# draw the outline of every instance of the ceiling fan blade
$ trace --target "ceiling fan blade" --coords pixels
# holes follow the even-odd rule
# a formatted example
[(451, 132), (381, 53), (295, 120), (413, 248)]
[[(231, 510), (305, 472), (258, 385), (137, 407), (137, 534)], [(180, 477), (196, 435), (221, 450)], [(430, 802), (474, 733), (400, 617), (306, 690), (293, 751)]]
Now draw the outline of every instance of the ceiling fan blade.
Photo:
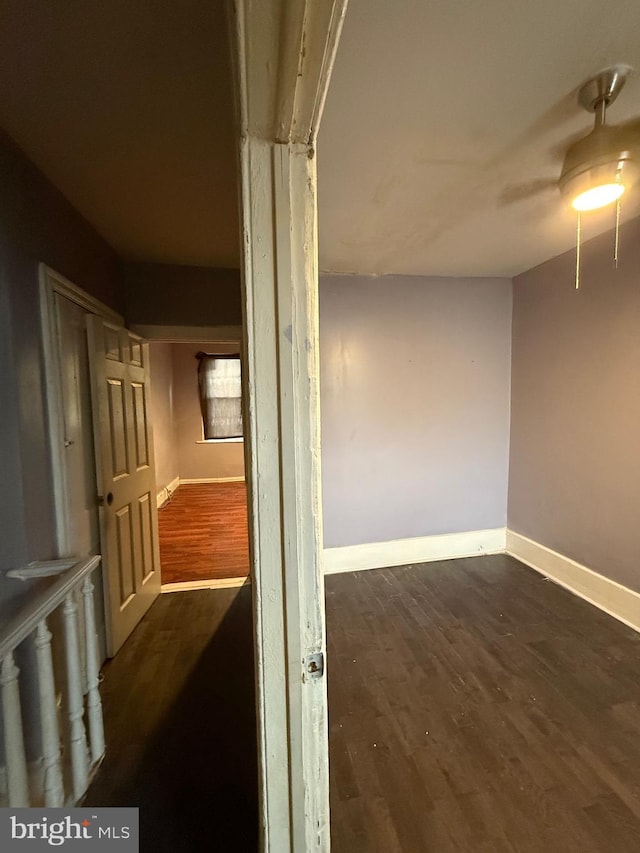
[(557, 163), (559, 168), (563, 162), (568, 149), (574, 144), (585, 137), (591, 132), (592, 128), (588, 126), (582, 131), (573, 133), (560, 142), (549, 149), (549, 153), (552, 160)]
[[(569, 148), (574, 144), (589, 134), (592, 128), (587, 127), (584, 131), (572, 134), (561, 142), (549, 149), (549, 153), (553, 160), (561, 164)], [(640, 115), (627, 120), (627, 121), (610, 125), (626, 132), (640, 134)]]
[(506, 206), (535, 197), (551, 190), (557, 188), (557, 179), (539, 178), (526, 182), (515, 184), (510, 184), (504, 187), (497, 199), (498, 206)]

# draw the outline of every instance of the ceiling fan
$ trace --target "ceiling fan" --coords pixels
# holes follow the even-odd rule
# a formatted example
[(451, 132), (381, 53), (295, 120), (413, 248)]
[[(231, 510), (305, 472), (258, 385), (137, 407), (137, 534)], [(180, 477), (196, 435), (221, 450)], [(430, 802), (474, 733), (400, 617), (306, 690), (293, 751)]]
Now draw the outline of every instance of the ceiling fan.
[(595, 113), (595, 124), (591, 132), (571, 145), (566, 152), (558, 184), (560, 191), (570, 202), (574, 209), (580, 212), (598, 209), (619, 200), (622, 196), (640, 177), (640, 121), (636, 119), (621, 125), (606, 125), (606, 109), (616, 100), (632, 69), (624, 65), (618, 65), (603, 70), (579, 89), (578, 100), (583, 109)]
[[(603, 70), (585, 83), (578, 91), (578, 103), (586, 110), (595, 114), (594, 127), (590, 132), (577, 138), (574, 136), (552, 150), (553, 158), (564, 158), (559, 178), (535, 178), (530, 181), (506, 186), (499, 197), (499, 201), (506, 205), (525, 200), (545, 192), (558, 189), (576, 210), (584, 211), (597, 209), (620, 198), (640, 177), (640, 115), (618, 125), (606, 125), (606, 111), (616, 99), (633, 69), (626, 65), (616, 65)], [(610, 188), (606, 190), (598, 189), (605, 185)]]
[(576, 287), (579, 287), (581, 227), (581, 214), (616, 203), (616, 231), (614, 260), (617, 265), (621, 197), (635, 185), (640, 177), (640, 116), (618, 125), (606, 125), (606, 113), (609, 106), (616, 100), (632, 70), (630, 66), (620, 64), (604, 69), (581, 86), (578, 93), (578, 102), (586, 110), (595, 114), (594, 129), (566, 147), (559, 178), (555, 180), (541, 179), (505, 188), (500, 197), (502, 204), (508, 204), (529, 198), (556, 187), (578, 214), (577, 230)]

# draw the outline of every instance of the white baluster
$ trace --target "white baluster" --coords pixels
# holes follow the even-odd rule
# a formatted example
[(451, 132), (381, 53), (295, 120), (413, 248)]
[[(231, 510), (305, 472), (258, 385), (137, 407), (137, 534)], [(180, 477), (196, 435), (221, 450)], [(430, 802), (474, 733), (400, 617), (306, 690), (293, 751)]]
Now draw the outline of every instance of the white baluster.
[(54, 674), (51, 647), (51, 634), (44, 618), (38, 625), (35, 636), (35, 644), (37, 660), (43, 759), (44, 778), (43, 783), (44, 801), (45, 807), (60, 807), (64, 805), (64, 788), (61, 765), (60, 744)]
[(104, 753), (105, 747), (102, 705), (99, 690), (99, 670), (97, 637), (95, 625), (94, 596), (93, 598), (94, 586), (91, 576), (87, 576), (82, 587), (84, 603), (85, 642), (87, 689), (87, 707), (92, 763), (98, 761)]
[(0, 684), (2, 688), (2, 693), (4, 720), (4, 735), (9, 807), (26, 807), (30, 806), (28, 780), (20, 702), (18, 678), (20, 670), (15, 663), (13, 652), (9, 652), (3, 659), (0, 675)]
[(84, 707), (79, 647), (77, 616), (77, 604), (72, 592), (66, 597), (63, 609), (65, 632), (65, 650), (67, 674), (67, 708), (69, 724), (70, 746), (74, 797), (77, 801), (86, 791), (88, 783), (88, 758), (86, 736), (83, 718), (84, 714)]

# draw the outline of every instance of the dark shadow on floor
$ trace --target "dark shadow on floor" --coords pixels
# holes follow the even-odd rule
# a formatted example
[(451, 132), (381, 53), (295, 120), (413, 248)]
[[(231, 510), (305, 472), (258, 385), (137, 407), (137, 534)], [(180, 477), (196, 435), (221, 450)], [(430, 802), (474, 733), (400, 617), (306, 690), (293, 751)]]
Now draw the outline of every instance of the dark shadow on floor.
[(252, 617), (250, 589), (177, 593), (162, 596), (117, 657), (105, 669), (104, 700), (108, 750), (105, 760), (85, 799), (85, 805), (104, 806), (130, 805), (140, 807), (141, 852), (146, 853), (197, 853), (201, 851), (252, 853), (258, 849), (257, 759)]

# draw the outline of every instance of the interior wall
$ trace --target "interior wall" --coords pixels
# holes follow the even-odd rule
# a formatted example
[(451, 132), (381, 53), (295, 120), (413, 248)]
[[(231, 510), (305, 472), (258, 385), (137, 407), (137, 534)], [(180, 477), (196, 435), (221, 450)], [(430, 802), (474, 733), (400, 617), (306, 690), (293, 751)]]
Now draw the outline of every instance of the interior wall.
[(159, 492), (179, 477), (179, 464), (176, 449), (176, 434), (173, 411), (173, 368), (172, 345), (166, 342), (153, 342), (149, 344), (151, 373), (150, 411), (153, 430), (157, 491)]
[(325, 547), (338, 546), (502, 527), (506, 524), (509, 431), (509, 403), (512, 295), (509, 279), (465, 279), (392, 276), (374, 277), (323, 275), (320, 280), (320, 335), (323, 499)]
[(11, 499), (2, 502), (1, 517), (3, 540), (0, 549), (0, 599), (10, 598), (17, 587), (2, 577), (2, 571), (33, 560), (48, 559), (56, 555), (51, 470), (45, 419), (43, 359), (41, 342), (38, 263), (42, 261), (115, 309), (122, 310), (122, 274), (118, 258), (106, 243), (6, 135), (0, 133), (0, 283), (3, 324), (2, 346), (5, 350), (0, 380), (2, 435), (0, 458), (4, 489)]
[(575, 252), (568, 252), (514, 279), (511, 461), (509, 487), (509, 526), (514, 530), (549, 547), (618, 582), (640, 591), (640, 534), (637, 521), (640, 504), (640, 332), (640, 218), (621, 227), (619, 270), (613, 268), (614, 233), (605, 234), (583, 245), (581, 284), (577, 292), (574, 286)]
[(126, 285), (126, 325), (221, 326), (240, 326), (242, 322), (242, 308), (239, 270), (149, 263), (129, 263), (125, 265)]
[(2, 534), (0, 549), (0, 600), (20, 596), (22, 584), (1, 579), (6, 570), (25, 564), (28, 560), (29, 549), (27, 540), (22, 482), (18, 393), (12, 344), (12, 334), (8, 284), (4, 267), (4, 252), (0, 252), (0, 358), (3, 368), (0, 372), (0, 454), (2, 469), (0, 480), (0, 527)]
[(197, 369), (198, 363), (196, 357), (197, 352), (233, 353), (239, 351), (239, 344), (217, 344), (209, 342), (172, 343), (173, 375), (173, 408), (179, 472), (180, 479), (219, 479), (244, 477), (244, 442), (212, 442), (202, 443), (203, 430), (198, 389)]

